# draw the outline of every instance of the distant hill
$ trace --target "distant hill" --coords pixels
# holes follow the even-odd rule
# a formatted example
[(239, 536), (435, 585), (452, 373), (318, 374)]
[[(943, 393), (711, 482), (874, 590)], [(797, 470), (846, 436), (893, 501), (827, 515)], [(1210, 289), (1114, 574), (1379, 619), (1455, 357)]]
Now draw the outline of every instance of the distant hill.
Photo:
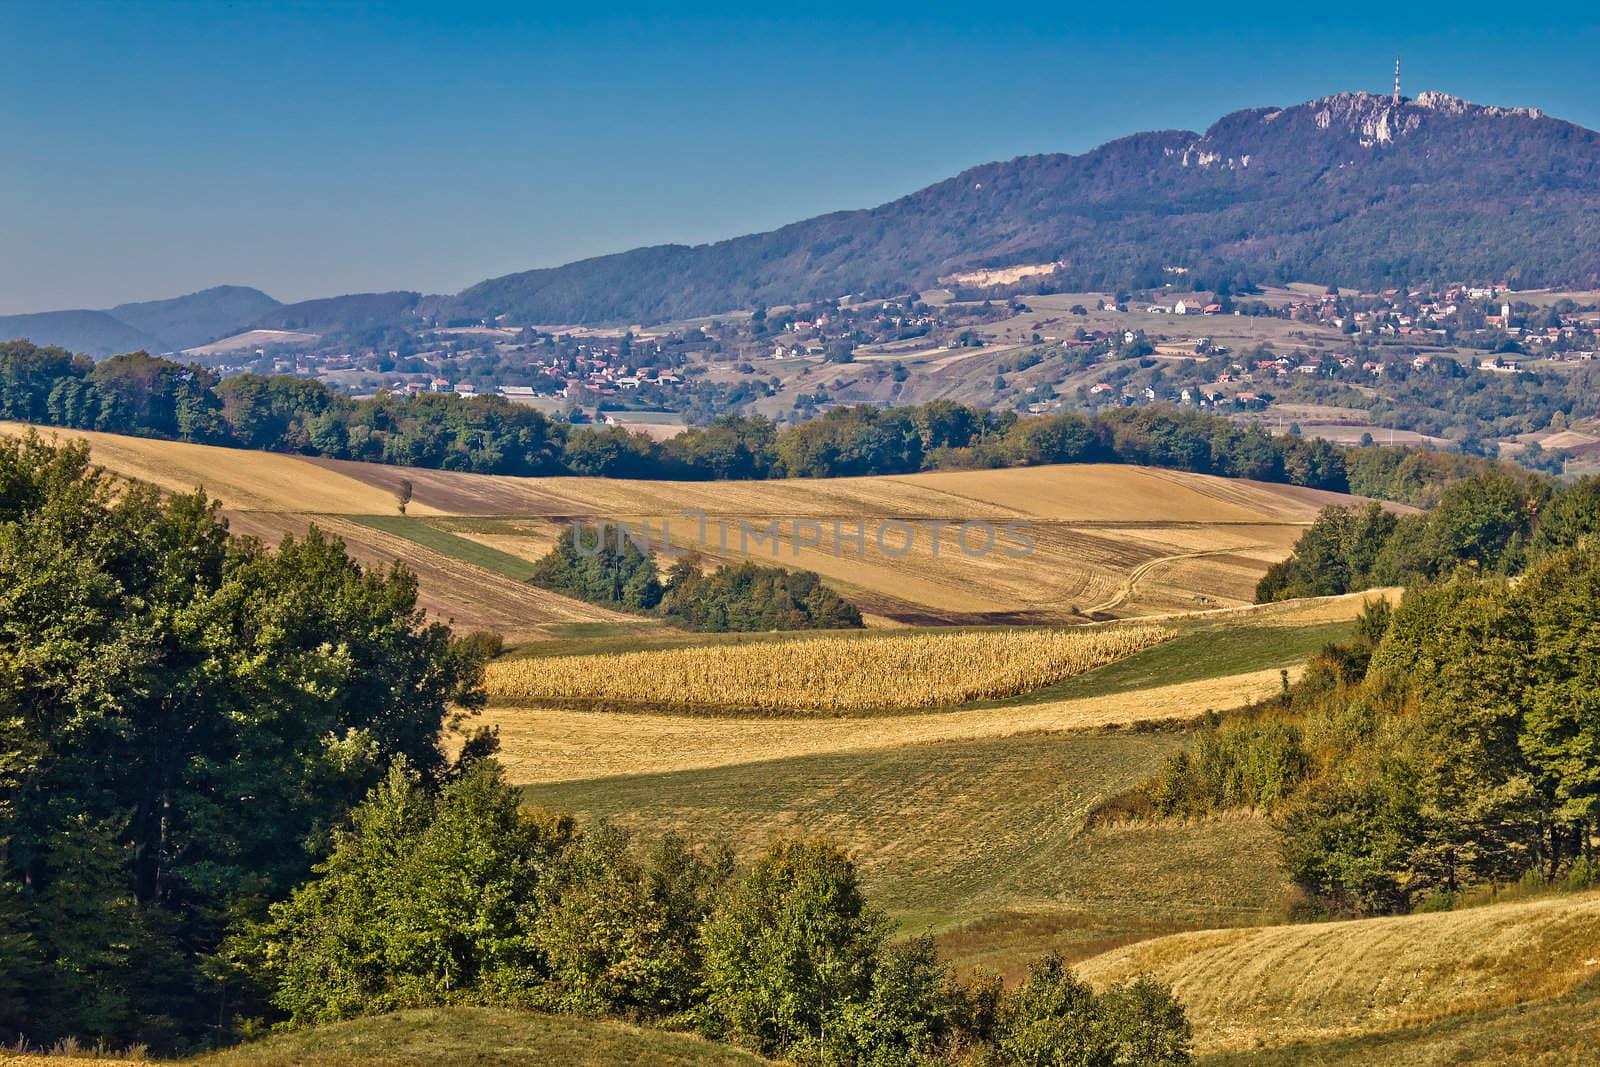
[(256, 289), (237, 286), (221, 286), (175, 298), (124, 304), (105, 310), (72, 310), (0, 317), (0, 339), (26, 338), (37, 344), (55, 345), (97, 357), (142, 349), (155, 353), (175, 352), (226, 336), (279, 307), (278, 301)]
[(87, 310), (68, 310), (6, 316), (0, 316), (0, 339), (26, 339), (40, 345), (58, 345), (73, 351), (99, 357), (141, 349), (160, 351), (166, 348), (159, 340), (117, 319), (105, 311)]
[(220, 286), (172, 299), (125, 304), (109, 309), (110, 316), (162, 341), (164, 347), (176, 350), (202, 345), (237, 332), (243, 326), (265, 317), (281, 306), (278, 301), (257, 289), (240, 286)]
[(1304, 280), (1374, 288), (1421, 280), (1505, 281), (1520, 286), (1600, 286), (1600, 134), (1531, 110), (1480, 106), (1435, 92), (1408, 100), (1351, 92), (1285, 108), (1252, 109), (1225, 116), (1204, 133), (1170, 131), (1135, 134), (1080, 155), (1040, 155), (987, 164), (878, 208), (825, 215), (773, 231), (700, 246), (658, 246), (488, 280), (428, 306), (441, 314), (543, 322), (651, 321), (858, 293), (881, 295), (927, 287), (952, 271), (1062, 262), (1053, 281), (1064, 289), (1159, 285), (1172, 276), (1164, 268), (1184, 268), (1201, 287)]

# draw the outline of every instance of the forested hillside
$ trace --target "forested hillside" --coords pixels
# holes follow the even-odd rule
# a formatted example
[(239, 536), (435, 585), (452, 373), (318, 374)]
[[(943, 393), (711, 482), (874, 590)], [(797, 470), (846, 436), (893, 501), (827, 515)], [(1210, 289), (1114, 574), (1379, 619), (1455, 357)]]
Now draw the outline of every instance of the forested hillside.
[(658, 246), (485, 281), (452, 298), (433, 298), (427, 306), (445, 315), (541, 322), (646, 322), (860, 293), (885, 297), (932, 286), (946, 272), (1021, 264), (1061, 264), (1048, 281), (1064, 290), (1160, 286), (1167, 267), (1183, 267), (1200, 289), (1297, 280), (1373, 288), (1423, 281), (1475, 280), (1526, 286), (1600, 284), (1600, 134), (1529, 111), (1476, 106), (1435, 92), (1393, 105), (1387, 97), (1348, 93), (1283, 109), (1253, 109), (1225, 116), (1204, 133), (1169, 131), (1136, 134), (1078, 156), (1046, 154), (987, 164), (875, 209), (833, 213), (765, 233), (699, 246)]
[(896, 296), (935, 286), (949, 273), (1021, 265), (1040, 266), (1029, 287), (1057, 291), (1160, 287), (1179, 268), (1197, 289), (1242, 291), (1257, 283), (1303, 281), (1376, 289), (1426, 282), (1474, 281), (1523, 287), (1600, 287), (1600, 134), (1528, 109), (1478, 106), (1437, 92), (1401, 99), (1349, 92), (1284, 108), (1255, 108), (1224, 116), (1203, 133), (1177, 130), (1137, 133), (1079, 155), (1049, 154), (988, 163), (876, 208), (827, 214), (777, 229), (699, 246), (657, 245), (486, 280), (452, 296), (397, 292), (338, 296), (281, 307), (257, 291), (225, 286), (173, 300), (89, 312), (0, 318), (0, 337), (27, 337), (101, 355), (142, 347), (171, 352), (253, 326), (341, 333), (431, 320), (527, 323), (645, 323), (853, 295)]
[(218, 339), (264, 317), (279, 307), (278, 302), (259, 290), (238, 286), (220, 286), (171, 299), (122, 304), (105, 310), (77, 310), (0, 316), (0, 338), (28, 338), (42, 345), (56, 345), (97, 357), (143, 349), (159, 352), (178, 351)]
[(1381, 600), (1370, 605), (1355, 642), (1327, 647), (1300, 681), (1277, 698), (1222, 719), (1201, 734), (1192, 750), (1171, 758), (1160, 774), (1107, 809), (1123, 815), (1195, 816), (1242, 808), (1270, 811), (1279, 830), (1282, 862), (1319, 914), (1362, 914), (1449, 908), (1471, 891), (1521, 882), (1528, 888), (1586, 888), (1600, 881), (1592, 845), (1600, 817), (1600, 740), (1596, 734), (1596, 619), (1600, 617), (1600, 551), (1588, 532), (1567, 529), (1535, 550), (1538, 559), (1516, 585), (1467, 565), (1443, 581), (1416, 584), (1395, 610)]

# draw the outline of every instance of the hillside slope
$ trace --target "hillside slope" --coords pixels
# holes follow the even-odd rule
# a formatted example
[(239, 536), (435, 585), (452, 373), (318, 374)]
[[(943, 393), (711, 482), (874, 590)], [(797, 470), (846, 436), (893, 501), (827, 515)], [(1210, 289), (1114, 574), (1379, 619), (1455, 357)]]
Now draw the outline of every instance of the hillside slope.
[(175, 351), (207, 343), (234, 332), (241, 326), (267, 315), (280, 306), (276, 300), (257, 289), (240, 286), (219, 286), (176, 298), (118, 305), (107, 312), (111, 316), (159, 340), (164, 349)]
[(987, 163), (876, 208), (829, 213), (772, 230), (698, 246), (660, 245), (487, 279), (455, 295), (424, 296), (414, 292), (349, 294), (281, 306), (257, 291), (227, 286), (172, 300), (63, 316), (102, 315), (158, 343), (117, 336), (103, 320), (0, 317), (0, 338), (23, 336), (99, 355), (141, 347), (182, 350), (251, 326), (328, 333), (431, 321), (494, 319), (533, 324), (646, 323), (850, 295), (889, 296), (933, 287), (952, 274), (998, 269), (988, 283), (1026, 278), (1029, 292), (1161, 286), (1180, 268), (1196, 289), (1301, 281), (1376, 289), (1421, 281), (1501, 282), (1520, 287), (1600, 287), (1600, 133), (1528, 109), (1481, 106), (1434, 91), (1409, 98), (1347, 92), (1285, 108), (1251, 108), (1222, 117), (1203, 133), (1181, 130), (1136, 133), (1079, 155), (1045, 154)]
[(1374, 287), (1424, 279), (1591, 285), (1600, 281), (1594, 237), (1600, 230), (1600, 134), (1526, 109), (1483, 107), (1431, 91), (1410, 100), (1350, 92), (1285, 108), (1250, 109), (1224, 117), (1203, 134), (1184, 131), (1143, 132), (1078, 155), (1040, 155), (987, 164), (875, 209), (831, 213), (772, 231), (701, 246), (657, 246), (489, 280), (424, 306), (439, 313), (549, 323), (614, 321), (645, 322), (858, 293), (886, 295), (929, 286), (953, 270), (1062, 262), (1058, 282), (1071, 288), (1163, 283), (1167, 266), (1185, 266), (1198, 284), (1304, 280)]
[(1112, 951), (1084, 962), (1079, 971), (1096, 984), (1116, 981), (1137, 973), (1152, 973), (1171, 984), (1188, 1011), (1204, 1049), (1235, 1049), (1393, 1030), (1443, 1017), (1558, 997), (1600, 973), (1600, 892), (1438, 913), (1341, 922), (1176, 934)]
[(93, 310), (67, 310), (4, 316), (0, 316), (0, 339), (27, 339), (39, 345), (57, 345), (73, 352), (99, 357), (142, 349), (161, 351), (164, 347), (159, 340), (117, 319), (106, 312)]
[[(303, 1067), (431, 1067), (438, 1064), (471, 1064), (480, 1067), (544, 1067), (555, 1064), (583, 1067), (752, 1067), (770, 1062), (747, 1052), (693, 1036), (611, 1022), (504, 1009), (459, 1007), (436, 1009), (418, 1009), (299, 1029), (214, 1053), (174, 1062), (174, 1067)], [(0, 1067), (137, 1067), (150, 1061), (97, 1056), (20, 1055), (0, 1050)]]
[[(88, 440), (97, 461), (115, 472), (179, 492), (205, 485), (239, 529), (273, 542), (314, 522), (338, 528), (364, 560), (402, 559), (419, 571), (424, 601), (458, 623), (528, 637), (547, 624), (614, 621), (616, 614), (528, 588), (522, 566), (483, 571), (484, 549), (527, 563), (540, 557), (575, 518), (647, 522), (657, 542), (667, 519), (678, 548), (697, 548), (710, 560), (738, 558), (742, 521), (758, 532), (778, 521), (777, 542), (749, 541), (751, 557), (815, 571), (880, 624), (935, 625), (1079, 621), (1083, 615), (1123, 617), (1247, 605), (1266, 567), (1282, 558), (1322, 507), (1356, 498), (1310, 489), (1126, 465), (1090, 464), (855, 478), (709, 482), (632, 481), (573, 477), (522, 478), (419, 469), (46, 428), (43, 436)], [(996, 546), (984, 556), (963, 553), (947, 525), (937, 554), (926, 522), (987, 521), (996, 531)], [(406, 524), (386, 531), (343, 521), (352, 516), (398, 516), (394, 493), (403, 479), (415, 486)], [(1026, 521), (1035, 546), (1030, 554), (1009, 557), (999, 533), (1013, 520)], [(795, 519), (818, 523), (830, 539), (814, 545), (792, 543)], [(830, 541), (835, 520), (844, 538), (861, 523), (866, 548)], [(700, 539), (692, 509), (706, 513), (706, 541)], [(713, 522), (725, 522), (729, 540), (724, 548)], [(26, 433), (20, 424), (0, 424), (0, 433)], [(904, 529), (910, 527), (913, 544), (901, 552)]]

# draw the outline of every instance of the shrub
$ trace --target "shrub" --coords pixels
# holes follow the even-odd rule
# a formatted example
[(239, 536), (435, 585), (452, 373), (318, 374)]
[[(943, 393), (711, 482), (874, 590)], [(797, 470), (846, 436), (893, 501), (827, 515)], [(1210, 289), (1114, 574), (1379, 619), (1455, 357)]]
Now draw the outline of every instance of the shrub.
[(704, 946), (708, 1020), (713, 1030), (724, 1030), (765, 1055), (787, 1055), (794, 1051), (828, 1047), (830, 1029), (838, 1036), (848, 1025), (849, 1007), (871, 999), (875, 960), (887, 934), (888, 919), (865, 901), (854, 866), (838, 847), (819, 841), (782, 840), (773, 844), (724, 900), (704, 928)]

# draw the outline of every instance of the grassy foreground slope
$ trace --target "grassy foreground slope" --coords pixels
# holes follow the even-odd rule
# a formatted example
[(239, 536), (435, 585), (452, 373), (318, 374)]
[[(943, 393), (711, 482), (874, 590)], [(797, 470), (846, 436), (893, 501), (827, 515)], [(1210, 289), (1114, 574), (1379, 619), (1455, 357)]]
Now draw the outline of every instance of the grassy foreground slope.
[(1091, 958), (1080, 965), (1080, 973), (1095, 983), (1113, 982), (1137, 973), (1151, 973), (1172, 984), (1194, 1024), (1200, 1049), (1227, 1050), (1383, 1032), (1426, 1024), (1442, 1018), (1558, 998), (1600, 974), (1600, 894), (1594, 892), (1436, 913), (1327, 923), (1185, 933), (1149, 940)]
[(872, 900), (888, 909), (904, 932), (937, 932), (945, 952), (960, 967), (979, 963), (1018, 978), (1026, 959), (1054, 947), (1076, 958), (1129, 939), (1188, 929), (1281, 921), (1289, 887), (1275, 864), (1272, 831), (1263, 819), (1239, 818), (1147, 827), (1085, 827), (1093, 806), (1153, 772), (1185, 739), (1177, 732), (1093, 731), (1063, 735), (1030, 735), (938, 742), (779, 759), (698, 770), (529, 786), (524, 795), (534, 804), (612, 821), (652, 837), (670, 829), (699, 839), (722, 838), (747, 857), (777, 834), (823, 835), (854, 854)]
[[(633, 1026), (624, 1023), (501, 1009), (461, 1007), (411, 1010), (302, 1029), (179, 1062), (187, 1067), (426, 1067), (469, 1064), (484, 1067), (754, 1067), (771, 1062), (735, 1048), (689, 1035)], [(0, 1049), (0, 1067), (134, 1067), (149, 1061), (10, 1054)]]

